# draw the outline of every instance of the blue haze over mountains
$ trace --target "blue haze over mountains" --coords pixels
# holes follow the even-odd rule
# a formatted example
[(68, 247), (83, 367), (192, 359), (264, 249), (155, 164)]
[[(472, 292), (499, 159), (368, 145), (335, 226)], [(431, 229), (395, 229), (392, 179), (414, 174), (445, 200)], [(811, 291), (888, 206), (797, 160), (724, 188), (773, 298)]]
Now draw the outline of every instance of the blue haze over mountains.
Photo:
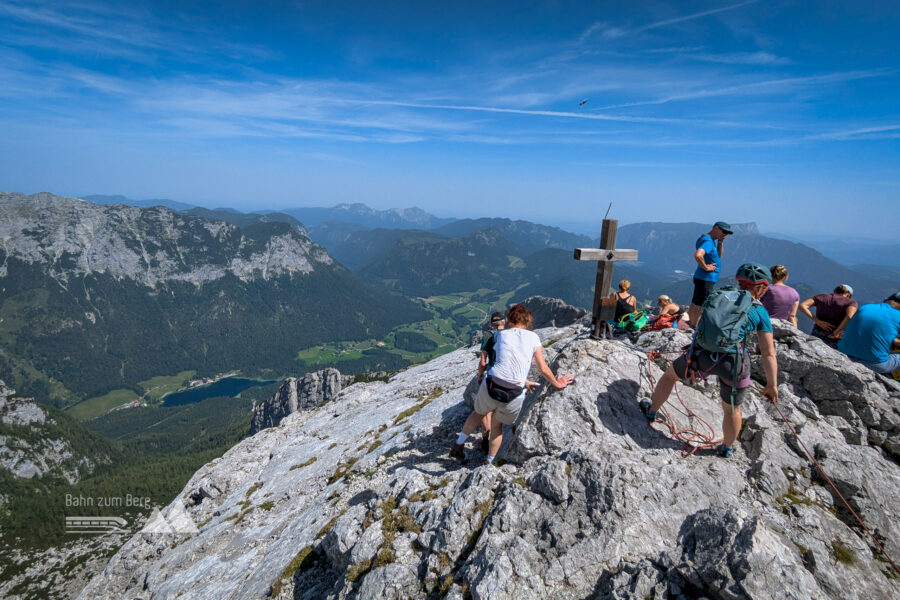
[[(489, 262), (510, 255), (532, 258), (524, 262), (535, 269), (531, 289), (587, 307), (593, 294), (575, 291), (593, 283), (593, 263), (578, 263), (570, 258), (574, 247), (595, 247), (600, 240), (553, 226), (503, 218), (442, 219), (418, 208), (378, 210), (361, 203), (242, 213), (229, 208), (211, 210), (166, 200), (133, 201), (123, 196), (86, 196), (89, 201), (103, 204), (120, 203), (143, 207), (158, 204), (206, 218), (221, 219), (239, 226), (255, 222), (282, 221), (305, 226), (312, 240), (322, 245), (338, 260), (372, 283), (403, 271), (403, 250), (411, 251), (413, 243), (432, 246), (432, 257), (440, 250), (452, 256), (464, 249), (468, 255), (479, 242), (472, 234), (487, 230), (503, 247), (483, 255)], [(735, 225), (736, 232), (726, 240), (723, 273), (731, 273), (742, 261), (751, 260), (768, 265), (786, 263), (791, 273), (789, 284), (797, 288), (802, 297), (831, 290), (839, 283), (851, 283), (860, 302), (877, 302), (900, 285), (900, 244), (827, 235), (797, 237), (783, 233), (762, 234), (754, 223)], [(615, 279), (629, 278), (638, 297), (648, 299), (663, 291), (685, 302), (690, 298), (692, 265), (691, 254), (695, 239), (709, 229), (709, 224), (647, 222), (620, 225), (617, 247), (639, 249), (639, 263), (616, 265)], [(478, 277), (502, 276), (505, 271), (502, 261), (479, 268), (470, 263), (467, 277), (459, 274), (451, 281), (480, 288)], [(436, 292), (424, 284), (413, 288), (422, 293)], [(446, 290), (446, 284), (437, 283), (437, 290)]]

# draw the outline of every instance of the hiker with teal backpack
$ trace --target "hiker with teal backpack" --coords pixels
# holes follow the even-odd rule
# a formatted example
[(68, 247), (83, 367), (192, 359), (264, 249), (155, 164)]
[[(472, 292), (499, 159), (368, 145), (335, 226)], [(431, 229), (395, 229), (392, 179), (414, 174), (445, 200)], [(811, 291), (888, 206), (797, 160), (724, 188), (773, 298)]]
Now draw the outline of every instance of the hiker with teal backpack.
[(725, 458), (730, 457), (742, 423), (741, 406), (749, 394), (751, 364), (745, 341), (751, 332), (756, 331), (766, 378), (766, 386), (762, 393), (772, 403), (777, 402), (777, 365), (770, 317), (759, 300), (767, 291), (772, 279), (769, 269), (757, 263), (746, 263), (739, 268), (736, 277), (740, 288), (723, 288), (713, 291), (704, 303), (691, 345), (685, 354), (676, 359), (661, 378), (652, 394), (651, 401), (642, 401), (639, 406), (649, 422), (666, 419), (664, 414), (658, 412), (668, 398), (677, 382), (684, 379), (700, 380), (714, 374), (718, 376), (723, 417), (723, 441), (716, 453)]

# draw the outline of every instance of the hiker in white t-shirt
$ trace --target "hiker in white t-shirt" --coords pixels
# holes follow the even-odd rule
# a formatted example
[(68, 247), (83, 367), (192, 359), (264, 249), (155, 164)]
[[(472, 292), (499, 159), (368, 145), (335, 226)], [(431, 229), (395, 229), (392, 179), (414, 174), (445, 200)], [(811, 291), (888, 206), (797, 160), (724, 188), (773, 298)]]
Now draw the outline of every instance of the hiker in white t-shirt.
[(492, 414), (490, 440), (487, 461), (492, 463), (502, 443), (502, 428), (504, 424), (512, 424), (517, 418), (522, 407), (526, 390), (534, 390), (538, 383), (526, 380), (533, 359), (536, 363), (542, 375), (556, 388), (563, 388), (574, 380), (573, 374), (566, 374), (557, 378), (546, 363), (539, 337), (530, 330), (533, 324), (533, 314), (524, 306), (515, 304), (507, 312), (506, 329), (495, 333), (495, 344), (496, 360), (482, 382), (475, 400), (475, 410), (471, 413), (450, 453), (450, 457), (465, 460), (464, 442), (479, 425), (484, 415)]

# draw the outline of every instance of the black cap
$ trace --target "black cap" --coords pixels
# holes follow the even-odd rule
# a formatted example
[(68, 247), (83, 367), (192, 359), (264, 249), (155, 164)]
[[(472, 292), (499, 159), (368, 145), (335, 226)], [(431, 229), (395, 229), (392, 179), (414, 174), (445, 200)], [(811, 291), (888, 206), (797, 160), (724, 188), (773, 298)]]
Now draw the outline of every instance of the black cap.
[(727, 234), (733, 234), (732, 226), (728, 223), (723, 221), (719, 221), (714, 224), (714, 227), (717, 227)]
[(900, 303), (900, 291), (899, 291), (885, 299), (885, 302), (889, 301), (893, 301), (899, 303)]
[(503, 313), (499, 312), (494, 312), (491, 316), (491, 320), (490, 320), (492, 324), (500, 322), (506, 319)]

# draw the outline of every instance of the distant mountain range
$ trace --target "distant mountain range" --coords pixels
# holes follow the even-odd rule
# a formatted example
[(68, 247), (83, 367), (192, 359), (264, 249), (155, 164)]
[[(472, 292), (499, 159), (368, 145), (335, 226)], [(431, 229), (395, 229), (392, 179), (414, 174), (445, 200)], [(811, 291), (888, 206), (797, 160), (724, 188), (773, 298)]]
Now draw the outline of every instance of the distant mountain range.
[[(475, 285), (479, 276), (502, 271), (502, 261), (476, 267), (469, 254), (473, 240), (452, 244), (443, 240), (466, 238), (482, 230), (502, 240), (509, 255), (520, 259), (544, 249), (566, 249), (596, 246), (600, 241), (555, 227), (501, 218), (460, 219), (441, 219), (417, 208), (377, 210), (356, 202), (332, 207), (295, 208), (277, 212), (241, 213), (227, 209), (189, 209), (189, 214), (223, 220), (241, 227), (266, 220), (306, 227), (311, 239), (323, 246), (341, 262), (353, 270), (359, 270), (364, 279), (389, 283), (395, 289), (441, 289), (467, 278)], [(767, 265), (786, 264), (791, 272), (790, 284), (809, 293), (829, 291), (840, 283), (851, 283), (856, 297), (863, 302), (879, 300), (895, 287), (900, 269), (900, 245), (862, 239), (834, 239), (827, 236), (800, 242), (788, 234), (761, 235), (755, 223), (735, 225), (735, 235), (727, 239), (723, 268), (723, 280), (742, 262), (753, 260)], [(679, 283), (690, 278), (694, 268), (691, 256), (696, 238), (710, 228), (707, 223), (638, 223), (620, 226), (617, 246), (640, 250), (640, 262), (624, 267), (635, 273), (640, 272), (651, 296), (664, 289), (675, 295), (690, 295), (690, 283)], [(432, 257), (441, 244), (449, 244), (442, 252), (452, 254), (466, 247), (467, 258), (445, 259), (456, 263), (459, 270), (434, 277), (430, 285), (412, 283), (422, 257), (413, 258), (412, 239), (421, 245), (429, 239)], [(132, 202), (122, 196), (91, 196), (106, 202)], [(418, 276), (422, 281), (435, 272), (436, 264)], [(404, 260), (410, 263), (411, 272), (403, 273)], [(574, 296), (566, 296), (568, 302), (578, 302)], [(139, 201), (144, 204), (163, 201)]]
[(250, 223), (243, 227), (157, 207), (144, 209), (119, 205), (103, 206), (48, 194), (26, 195), (0, 193), (0, 373), (21, 392), (60, 406), (114, 389), (134, 387), (137, 382), (190, 369), (207, 376), (235, 369), (281, 373), (301, 370), (293, 359), (299, 349), (338, 339), (362, 339), (381, 336), (398, 324), (427, 317), (429, 313), (412, 302), (368, 286), (309, 239), (303, 229), (283, 221), (264, 222), (269, 216), (244, 216)]
[(836, 237), (831, 235), (823, 234), (816, 236), (809, 235), (797, 236), (781, 233), (769, 233), (768, 236), (779, 239), (784, 239), (801, 243), (817, 250), (827, 257), (842, 264), (850, 266), (855, 269), (869, 265), (889, 266), (900, 270), (900, 244), (895, 240), (881, 240), (858, 237)]
[(317, 207), (284, 209), (281, 211), (296, 218), (308, 227), (315, 227), (328, 222), (335, 222), (355, 224), (365, 228), (373, 228), (378, 227), (394, 229), (433, 229), (452, 222), (456, 219), (448, 218), (439, 218), (416, 207), (410, 208), (381, 210), (373, 209), (361, 203), (341, 204), (329, 208)]
[(163, 206), (172, 210), (189, 210), (195, 207), (186, 203), (165, 199), (134, 200), (122, 195), (88, 195), (80, 199), (102, 206), (122, 204), (122, 205), (146, 208), (157, 206)]
[[(804, 286), (817, 292), (830, 292), (837, 284), (848, 283), (854, 288), (854, 297), (863, 302), (880, 301), (897, 284), (895, 280), (872, 271), (863, 272), (852, 269), (823, 256), (820, 252), (803, 244), (760, 235), (754, 223), (735, 226), (735, 234), (725, 240), (722, 274), (724, 278), (731, 277), (741, 263), (752, 261), (766, 265), (783, 264), (788, 267), (790, 274), (788, 283), (796, 287)], [(663, 277), (691, 278), (695, 267), (692, 258), (696, 238), (710, 229), (709, 224), (691, 223), (641, 223), (621, 226), (618, 233), (618, 247), (637, 248), (640, 253), (640, 267)]]

